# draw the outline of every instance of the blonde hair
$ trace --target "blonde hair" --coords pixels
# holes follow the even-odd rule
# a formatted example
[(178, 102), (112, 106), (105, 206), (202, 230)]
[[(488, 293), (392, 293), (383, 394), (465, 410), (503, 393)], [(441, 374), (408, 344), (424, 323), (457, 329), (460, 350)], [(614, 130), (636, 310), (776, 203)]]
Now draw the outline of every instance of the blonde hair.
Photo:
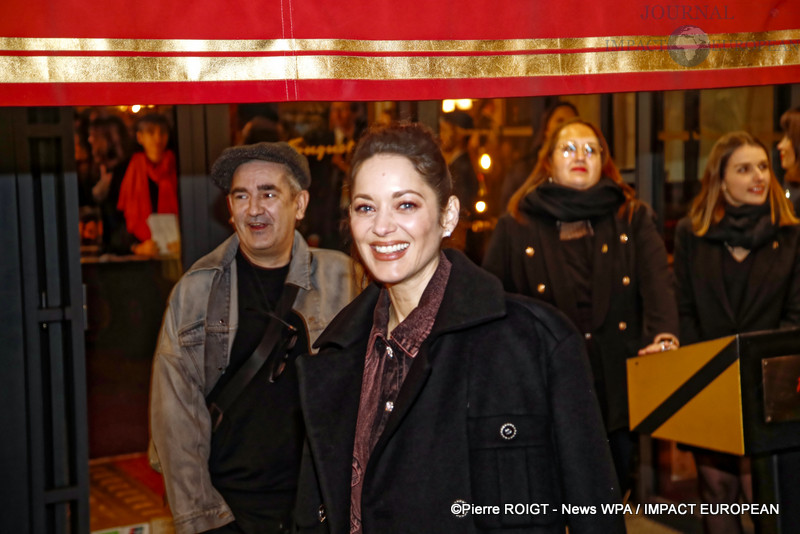
[(579, 118), (572, 118), (562, 123), (552, 132), (543, 145), (538, 155), (538, 161), (531, 174), (510, 199), (507, 208), (510, 214), (517, 220), (521, 220), (522, 216), (519, 209), (519, 205), (523, 198), (533, 191), (548, 179), (552, 174), (553, 165), (552, 158), (556, 148), (556, 142), (561, 131), (570, 125), (577, 124), (585, 125), (592, 130), (601, 146), (601, 175), (609, 178), (613, 181), (622, 189), (625, 199), (619, 211), (619, 216), (627, 215), (628, 219), (631, 220), (638, 202), (634, 189), (624, 182), (618, 169), (610, 155), (610, 151), (607, 142), (599, 129), (591, 123)]
[(763, 143), (745, 131), (735, 131), (722, 136), (712, 148), (701, 180), (701, 191), (694, 200), (690, 209), (689, 215), (694, 233), (699, 236), (705, 235), (711, 225), (719, 222), (725, 214), (725, 201), (722, 190), (725, 168), (732, 154), (742, 146), (754, 146), (763, 149), (767, 158), (770, 177), (769, 182), (768, 198), (770, 205), (772, 223), (781, 226), (791, 225), (800, 223), (799, 219), (795, 216), (792, 205), (784, 195), (783, 190), (773, 172), (768, 151)]

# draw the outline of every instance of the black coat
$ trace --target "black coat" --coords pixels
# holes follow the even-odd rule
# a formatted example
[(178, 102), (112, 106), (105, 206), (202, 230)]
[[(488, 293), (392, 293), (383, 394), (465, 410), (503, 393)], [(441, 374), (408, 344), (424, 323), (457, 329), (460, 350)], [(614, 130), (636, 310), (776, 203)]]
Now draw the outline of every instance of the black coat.
[(675, 240), (675, 274), (677, 280), (681, 338), (682, 343), (687, 344), (740, 333), (800, 325), (800, 226), (781, 227), (773, 239), (749, 254), (754, 255), (746, 289), (738, 316), (731, 307), (724, 284), (722, 269), (723, 255), (728, 253), (723, 244), (694, 234), (689, 219), (684, 217), (677, 225)]
[[(595, 384), (609, 431), (628, 427), (626, 359), (635, 356), (639, 349), (653, 342), (653, 337), (660, 333), (678, 334), (678, 317), (673, 290), (673, 282), (663, 241), (654, 224), (650, 210), (643, 204), (639, 204), (631, 219), (610, 215), (591, 221), (595, 232), (592, 282), (592, 330), (584, 333), (589, 349)], [(575, 321), (577, 310), (575, 293), (569, 276), (556, 220), (550, 217), (525, 215), (521, 223), (508, 214), (500, 218), (489, 245), (483, 267), (499, 277), (507, 291), (537, 298), (554, 305)]]
[[(362, 498), (362, 521), (365, 534), (475, 533), (500, 528), (527, 533), (563, 532), (566, 522), (573, 534), (624, 532), (622, 516), (601, 514), (601, 503), (618, 503), (620, 498), (596, 400), (593, 393), (581, 336), (558, 311), (525, 298), (505, 295), (499, 282), (454, 250), (446, 250), (453, 267), (433, 329), (414, 360), (385, 429), (375, 447), (365, 471)], [(335, 318), (318, 342), (320, 353), (298, 360), (301, 396), (309, 444), (301, 466), (296, 517), (300, 532), (349, 533), (350, 488), (353, 448), (366, 348), (379, 288), (373, 284)], [(501, 514), (470, 514), (462, 518), (450, 512), (457, 501), (478, 505), (500, 505)], [(546, 514), (502, 514), (504, 504), (547, 503)], [(596, 507), (596, 514), (562, 516), (561, 503)], [(500, 429), (515, 435), (504, 439)]]

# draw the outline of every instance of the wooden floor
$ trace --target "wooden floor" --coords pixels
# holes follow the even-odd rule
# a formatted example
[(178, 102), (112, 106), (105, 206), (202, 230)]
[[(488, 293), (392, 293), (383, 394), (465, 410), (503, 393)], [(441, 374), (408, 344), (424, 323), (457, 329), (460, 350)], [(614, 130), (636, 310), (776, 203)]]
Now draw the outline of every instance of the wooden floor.
[(91, 461), (89, 469), (90, 479), (90, 527), (92, 534), (173, 534), (173, 530), (170, 512), (164, 498), (163, 485), (160, 481), (158, 473), (153, 472), (147, 464), (146, 454), (136, 454), (123, 457), (105, 458)]
[[(92, 534), (174, 534), (170, 512), (165, 502), (163, 482), (160, 475), (150, 468), (144, 452), (90, 461), (90, 526)], [(652, 517), (641, 515), (625, 515), (628, 534), (702, 534), (700, 518), (695, 516), (683, 517), (678, 521), (668, 516)], [(749, 534), (753, 532), (752, 524), (745, 518), (745, 532)]]

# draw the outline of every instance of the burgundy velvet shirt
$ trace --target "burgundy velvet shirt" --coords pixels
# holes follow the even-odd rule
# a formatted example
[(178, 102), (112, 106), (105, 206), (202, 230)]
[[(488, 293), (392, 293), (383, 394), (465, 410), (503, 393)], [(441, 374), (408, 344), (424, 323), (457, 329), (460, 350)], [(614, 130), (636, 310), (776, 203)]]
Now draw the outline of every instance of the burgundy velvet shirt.
[(386, 288), (382, 289), (375, 308), (366, 354), (357, 422), (353, 456), (351, 487), (351, 534), (362, 533), (361, 516), (361, 498), (364, 472), (372, 450), (384, 430), (406, 376), (420, 347), (431, 331), (442, 300), (452, 265), (441, 252), (439, 264), (421, 297), (419, 304), (389, 335), (388, 329), (390, 298)]

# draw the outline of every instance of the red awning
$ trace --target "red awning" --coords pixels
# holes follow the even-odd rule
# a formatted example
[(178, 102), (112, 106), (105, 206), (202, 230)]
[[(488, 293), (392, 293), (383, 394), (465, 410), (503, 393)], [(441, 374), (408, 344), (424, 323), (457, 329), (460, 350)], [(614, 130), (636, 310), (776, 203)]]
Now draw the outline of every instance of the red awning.
[(76, 0), (5, 0), (0, 28), (0, 105), (157, 104), (324, 100), (386, 100), (496, 97), (699, 88), (800, 82), (800, 4), (793, 0), (731, 0), (717, 4), (704, 0), (657, 4), (649, 0), (599, 2), (591, 0), (430, 1), (409, 3), (384, 0), (337, 2), (322, 0), (241, 0), (237, 2), (156, 0), (99, 3)]

